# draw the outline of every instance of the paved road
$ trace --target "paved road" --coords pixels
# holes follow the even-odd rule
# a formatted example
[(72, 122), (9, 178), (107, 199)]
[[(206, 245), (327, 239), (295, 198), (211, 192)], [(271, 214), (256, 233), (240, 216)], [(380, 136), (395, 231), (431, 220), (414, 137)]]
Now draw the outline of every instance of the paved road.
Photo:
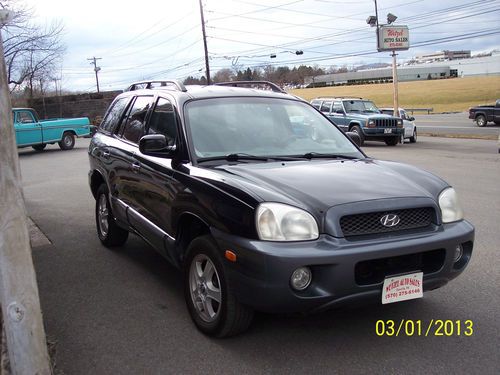
[[(76, 150), (63, 152), (53, 145), (41, 154), (22, 149), (20, 156), (28, 213), (53, 243), (32, 249), (37, 273), (46, 328), (49, 338), (57, 343), (57, 368), (66, 374), (292, 374), (309, 374), (468, 373), (497, 374), (500, 367), (498, 351), (500, 344), (500, 275), (498, 215), (500, 211), (500, 159), (495, 141), (420, 137), (419, 143), (393, 147), (372, 143), (364, 147), (367, 153), (376, 157), (409, 162), (441, 175), (457, 188), (467, 216), (476, 225), (477, 235), (473, 257), (467, 271), (444, 288), (427, 293), (422, 300), (384, 306), (380, 305), (342, 310), (304, 317), (259, 314), (250, 330), (245, 335), (225, 340), (212, 340), (199, 333), (191, 323), (184, 303), (179, 273), (142, 241), (133, 236), (121, 251), (110, 251), (101, 246), (95, 234), (93, 199), (87, 186), (87, 140), (78, 140)], [(426, 323), (433, 319), (474, 320), (474, 334), (470, 337), (379, 337), (374, 333), (377, 319), (419, 319)]]
[(472, 136), (486, 137), (488, 136), (493, 138), (498, 137), (500, 130), (500, 126), (489, 122), (487, 126), (480, 128), (472, 120), (468, 118), (468, 113), (453, 113), (451, 114), (415, 115), (415, 122), (420, 133), (445, 134), (449, 134), (465, 136)]

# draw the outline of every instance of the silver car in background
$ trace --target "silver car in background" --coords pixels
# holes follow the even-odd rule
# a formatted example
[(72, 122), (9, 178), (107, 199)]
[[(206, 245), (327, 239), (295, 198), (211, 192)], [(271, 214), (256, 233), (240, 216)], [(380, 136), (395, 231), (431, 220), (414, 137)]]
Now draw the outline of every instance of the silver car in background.
[[(404, 135), (400, 141), (400, 143), (404, 143), (404, 140), (409, 140), (410, 143), (415, 143), (417, 140), (417, 129), (415, 123), (414, 124), (415, 119), (413, 116), (409, 116), (403, 108), (399, 108), (399, 112), (397, 117), (403, 118)], [(380, 111), (384, 114), (393, 115), (393, 108), (386, 107), (388, 108), (380, 108)]]

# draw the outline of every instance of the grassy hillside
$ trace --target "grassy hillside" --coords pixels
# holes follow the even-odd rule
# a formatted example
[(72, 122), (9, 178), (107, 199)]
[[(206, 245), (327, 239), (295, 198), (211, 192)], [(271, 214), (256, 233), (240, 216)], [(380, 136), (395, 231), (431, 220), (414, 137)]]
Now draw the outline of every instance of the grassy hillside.
[[(494, 103), (496, 99), (500, 99), (500, 76), (491, 76), (487, 77), (473, 77), (438, 80), (403, 82), (399, 84), (399, 103), (402, 108), (434, 108), (434, 112), (467, 111), (469, 107), (477, 105)], [(355, 96), (372, 99), (378, 107), (388, 106), (393, 107), (393, 87), (391, 82), (387, 84), (379, 84), (344, 86), (292, 90), (290, 92), (309, 101), (317, 96)]]

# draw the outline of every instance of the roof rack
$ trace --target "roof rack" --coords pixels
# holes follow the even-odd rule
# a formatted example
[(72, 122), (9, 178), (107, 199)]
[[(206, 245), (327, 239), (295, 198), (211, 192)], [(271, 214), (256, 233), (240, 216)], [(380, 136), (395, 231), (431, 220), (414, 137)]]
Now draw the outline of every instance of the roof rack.
[(362, 97), (352, 96), (330, 96), (326, 95), (324, 96), (320, 96), (313, 99), (363, 99)]
[(223, 86), (240, 87), (266, 90), (270, 90), (274, 92), (287, 93), (277, 85), (271, 82), (267, 81), (231, 81), (229, 82), (214, 83), (216, 84), (214, 85)]
[(179, 81), (175, 80), (154, 80), (152, 81), (142, 81), (133, 83), (126, 89), (123, 91), (132, 91), (142, 89), (149, 89), (167, 87), (174, 87), (178, 90), (183, 92), (187, 92), (187, 90), (183, 83)]

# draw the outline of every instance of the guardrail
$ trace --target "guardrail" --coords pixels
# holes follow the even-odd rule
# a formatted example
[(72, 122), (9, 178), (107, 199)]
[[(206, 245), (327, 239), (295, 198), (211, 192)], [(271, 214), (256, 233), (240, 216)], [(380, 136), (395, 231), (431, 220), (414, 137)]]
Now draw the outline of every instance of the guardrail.
[(433, 112), (433, 108), (405, 108), (406, 112), (411, 112), (412, 116), (414, 112), (427, 112), (429, 115), (431, 111), (432, 112)]

